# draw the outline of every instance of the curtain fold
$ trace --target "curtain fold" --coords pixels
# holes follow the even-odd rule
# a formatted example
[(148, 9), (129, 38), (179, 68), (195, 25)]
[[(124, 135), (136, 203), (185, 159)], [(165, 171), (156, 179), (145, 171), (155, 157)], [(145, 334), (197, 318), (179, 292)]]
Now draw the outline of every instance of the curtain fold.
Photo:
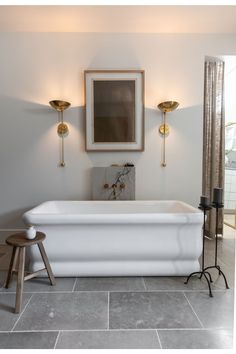
[[(203, 163), (202, 190), (203, 194), (209, 197), (212, 202), (213, 196), (213, 190), (215, 187), (224, 188), (224, 177), (225, 155), (225, 148), (224, 144), (225, 132), (224, 105), (224, 62), (218, 59), (205, 60), (204, 89), (204, 112), (203, 135)], [(215, 236), (215, 209), (211, 209), (209, 213), (206, 222), (206, 231), (205, 235), (212, 238)], [(219, 210), (218, 234), (223, 234), (223, 208)]]

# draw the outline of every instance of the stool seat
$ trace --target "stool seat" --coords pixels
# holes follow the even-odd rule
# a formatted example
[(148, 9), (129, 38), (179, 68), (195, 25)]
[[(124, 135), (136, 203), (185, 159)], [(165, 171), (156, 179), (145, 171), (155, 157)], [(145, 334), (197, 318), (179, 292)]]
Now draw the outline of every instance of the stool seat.
[(16, 233), (10, 236), (6, 239), (6, 243), (11, 246), (21, 247), (25, 247), (30, 246), (36, 244), (45, 240), (46, 236), (45, 234), (41, 232), (37, 232), (35, 238), (33, 239), (27, 239), (24, 232), (20, 233)]
[[(36, 235), (34, 239), (27, 239), (24, 233), (17, 233), (10, 236), (5, 240), (7, 244), (13, 247), (8, 273), (5, 285), (5, 289), (9, 287), (13, 273), (17, 272), (17, 281), (16, 296), (15, 313), (20, 313), (21, 309), (23, 290), (23, 282), (33, 278), (40, 274), (46, 270), (50, 281), (51, 285), (55, 285), (55, 279), (51, 269), (51, 267), (44, 248), (42, 241), (44, 241), (46, 237), (45, 233), (40, 232), (36, 232)], [(25, 262), (26, 246), (37, 245), (43, 261), (45, 268), (41, 269), (29, 274), (25, 275)], [(19, 262), (18, 270), (16, 271), (15, 268), (17, 262), (17, 258)]]

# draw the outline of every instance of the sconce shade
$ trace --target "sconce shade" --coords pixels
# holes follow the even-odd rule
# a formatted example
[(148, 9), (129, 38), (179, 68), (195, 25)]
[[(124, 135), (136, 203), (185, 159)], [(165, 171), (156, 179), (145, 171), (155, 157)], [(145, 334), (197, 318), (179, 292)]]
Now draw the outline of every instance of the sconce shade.
[(176, 109), (179, 105), (179, 103), (175, 101), (164, 101), (166, 102), (161, 102), (157, 107), (163, 112), (165, 113), (170, 112), (171, 112)]
[(70, 105), (70, 103), (62, 100), (53, 100), (48, 103), (53, 107), (53, 108), (59, 112), (61, 112), (68, 108)]

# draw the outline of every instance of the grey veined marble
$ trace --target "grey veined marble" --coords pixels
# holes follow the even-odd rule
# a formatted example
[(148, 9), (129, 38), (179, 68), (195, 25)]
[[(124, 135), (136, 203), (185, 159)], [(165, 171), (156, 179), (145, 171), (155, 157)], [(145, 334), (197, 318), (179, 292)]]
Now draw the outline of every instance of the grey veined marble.
[(109, 167), (93, 167), (92, 184), (92, 196), (93, 200), (135, 200), (135, 167), (126, 167), (122, 166), (120, 167), (113, 166)]

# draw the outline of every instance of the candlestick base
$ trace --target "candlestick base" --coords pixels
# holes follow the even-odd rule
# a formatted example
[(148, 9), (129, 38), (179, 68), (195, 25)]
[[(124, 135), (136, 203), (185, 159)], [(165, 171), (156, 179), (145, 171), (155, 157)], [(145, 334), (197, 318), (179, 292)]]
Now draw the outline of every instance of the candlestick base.
[(203, 211), (207, 211), (211, 209), (212, 209), (211, 205), (207, 205), (203, 204), (200, 203), (198, 207), (198, 209), (199, 209)]
[(215, 266), (211, 266), (205, 267), (203, 271), (206, 272), (207, 269), (211, 269), (216, 268), (218, 270), (219, 274), (219, 276), (222, 275), (224, 279), (225, 283), (226, 289), (230, 289), (228, 284), (227, 281), (226, 277), (222, 270), (221, 271), (221, 267), (218, 265), (213, 265)]
[[(195, 275), (200, 274), (200, 275), (198, 279), (201, 279), (204, 274), (204, 276), (207, 282), (209, 291), (209, 296), (212, 297), (213, 297), (210, 283), (212, 283), (213, 282), (211, 276), (211, 274), (203, 269), (202, 271), (194, 272), (189, 275), (187, 279), (184, 283), (185, 284), (187, 284), (190, 278)], [(206, 275), (206, 273), (209, 277), (209, 280)]]
[(214, 202), (210, 205), (214, 208), (218, 208), (219, 209), (224, 207), (224, 204), (222, 203), (218, 203)]
[[(213, 282), (210, 273), (204, 270), (204, 264), (205, 246), (205, 242), (204, 238), (205, 231), (205, 227), (206, 211), (212, 209), (211, 205), (204, 203), (202, 205), (201, 201), (198, 207), (198, 208), (204, 212), (204, 220), (202, 237), (203, 241), (202, 263), (201, 267), (201, 271), (191, 273), (188, 277), (184, 284), (187, 284), (190, 278), (195, 275), (200, 275), (198, 279), (201, 279), (203, 275), (204, 276), (207, 282), (209, 291), (209, 296), (212, 297), (213, 297), (210, 283), (212, 283)], [(209, 280), (208, 278), (209, 276)]]
[(217, 260), (218, 240), (218, 229), (217, 231), (218, 225), (218, 211), (219, 209), (224, 207), (224, 204), (222, 203), (214, 202), (210, 205), (212, 205), (212, 207), (216, 209), (216, 222), (215, 239), (215, 265), (206, 267), (203, 266), (202, 272), (204, 273), (208, 273), (207, 270), (212, 269), (217, 269), (219, 273), (219, 277), (221, 275), (223, 276), (226, 288), (226, 289), (230, 289), (229, 288), (226, 277), (221, 268), (217, 263), (218, 263)]

